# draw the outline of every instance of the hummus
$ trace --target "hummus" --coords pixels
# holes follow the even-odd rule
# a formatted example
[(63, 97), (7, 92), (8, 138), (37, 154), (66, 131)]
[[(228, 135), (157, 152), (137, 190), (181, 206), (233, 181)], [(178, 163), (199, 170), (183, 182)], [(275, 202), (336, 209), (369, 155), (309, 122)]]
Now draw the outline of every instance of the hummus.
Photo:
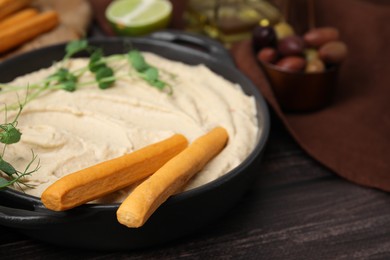
[[(32, 151), (38, 156), (40, 166), (39, 170), (26, 178), (28, 184), (35, 188), (22, 187), (26, 193), (39, 197), (48, 186), (63, 176), (91, 165), (129, 153), (150, 144), (166, 138), (175, 133), (180, 133), (187, 137), (190, 142), (217, 126), (223, 126), (229, 133), (229, 140), (226, 148), (192, 179), (185, 189), (189, 190), (211, 181), (226, 173), (243, 161), (254, 148), (255, 141), (261, 128), (257, 123), (255, 101), (253, 97), (245, 95), (239, 85), (231, 83), (202, 65), (192, 66), (166, 59), (151, 53), (143, 53), (147, 62), (160, 70), (160, 77), (172, 86), (173, 91), (171, 95), (153, 87), (136, 75), (125, 59), (108, 63), (114, 68), (118, 79), (112, 87), (103, 90), (98, 88), (96, 84), (81, 87), (72, 93), (62, 90), (50, 90), (26, 104), (18, 120), (18, 127), (22, 133), (20, 142), (7, 146), (4, 159), (8, 161), (17, 169), (22, 170), (31, 161)], [(56, 71), (56, 65), (16, 78), (10, 85), (27, 86), (40, 81)], [(24, 98), (25, 90), (0, 94), (0, 104), (8, 104)], [(98, 201), (100, 202), (121, 202), (129, 192), (130, 188), (118, 192)], [(69, 61), (66, 65), (71, 72), (87, 65), (88, 59), (78, 58)], [(94, 78), (91, 73), (87, 72), (81, 77), (80, 82), (92, 82)], [(17, 111), (7, 111), (8, 122), (13, 120)], [(7, 119), (1, 114), (1, 122)]]

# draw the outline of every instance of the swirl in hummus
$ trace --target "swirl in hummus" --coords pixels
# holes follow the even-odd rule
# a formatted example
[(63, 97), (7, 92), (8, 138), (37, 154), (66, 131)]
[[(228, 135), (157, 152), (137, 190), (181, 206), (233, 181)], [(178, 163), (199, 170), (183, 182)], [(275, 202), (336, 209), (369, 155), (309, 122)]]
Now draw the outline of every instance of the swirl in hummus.
[[(40, 159), (40, 169), (27, 178), (27, 183), (36, 188), (23, 188), (26, 193), (39, 197), (44, 190), (55, 181), (65, 175), (100, 162), (123, 155), (168, 137), (175, 133), (183, 134), (190, 142), (218, 125), (223, 127), (229, 132), (229, 141), (225, 149), (191, 180), (185, 189), (188, 190), (211, 181), (226, 173), (244, 160), (253, 149), (259, 132), (261, 128), (257, 122), (255, 101), (253, 97), (245, 95), (239, 85), (229, 82), (203, 65), (190, 66), (182, 63), (166, 59), (151, 53), (143, 53), (148, 63), (168, 73), (161, 73), (161, 78), (170, 83), (173, 89), (173, 94), (169, 95), (153, 87), (138, 77), (120, 77), (112, 87), (104, 90), (99, 89), (96, 85), (80, 88), (73, 92), (58, 90), (49, 91), (26, 105), (18, 121), (18, 127), (22, 133), (21, 142), (8, 146), (5, 159), (17, 168), (23, 168), (31, 159), (31, 149)], [(10, 85), (25, 86), (41, 80), (54, 72), (57, 67), (53, 66), (17, 78)], [(127, 75), (131, 69), (125, 60), (109, 63), (115, 69), (117, 75)], [(130, 189), (125, 189), (100, 200), (98, 202), (121, 202), (127, 195)], [(88, 59), (79, 58), (69, 60), (67, 66), (71, 70), (83, 67), (88, 64)], [(4, 104), (21, 97), (25, 91), (19, 91), (18, 96), (13, 93), (4, 93), (0, 95), (0, 102)], [(93, 75), (88, 72), (82, 76), (81, 81), (87, 82), (93, 80)], [(8, 111), (8, 117), (12, 118), (14, 111)]]

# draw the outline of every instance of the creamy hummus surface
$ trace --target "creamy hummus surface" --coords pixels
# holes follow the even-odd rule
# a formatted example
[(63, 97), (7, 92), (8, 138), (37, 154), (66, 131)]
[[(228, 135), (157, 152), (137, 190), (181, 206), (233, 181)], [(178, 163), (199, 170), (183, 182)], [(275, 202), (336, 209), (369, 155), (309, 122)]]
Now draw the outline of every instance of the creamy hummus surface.
[[(229, 134), (229, 140), (225, 149), (191, 180), (185, 189), (192, 189), (215, 179), (224, 174), (242, 162), (253, 149), (261, 127), (256, 118), (256, 108), (254, 98), (244, 94), (239, 85), (231, 83), (202, 65), (192, 66), (162, 58), (151, 53), (143, 53), (147, 62), (160, 70), (160, 77), (172, 86), (173, 91), (172, 95), (152, 87), (142, 79), (136, 76), (126, 60), (113, 62), (109, 64), (114, 68), (118, 79), (112, 87), (103, 90), (98, 88), (96, 84), (80, 87), (74, 93), (61, 90), (51, 90), (26, 104), (19, 118), (17, 126), (23, 134), (20, 142), (7, 146), (4, 158), (17, 169), (23, 169), (31, 161), (32, 151), (38, 156), (40, 167), (38, 171), (27, 177), (27, 183), (35, 188), (22, 187), (26, 193), (40, 197), (42, 192), (51, 184), (63, 176), (103, 161), (117, 157), (179, 133), (187, 137), (190, 142), (217, 126), (225, 127)], [(57, 67), (53, 66), (15, 79), (10, 85), (25, 86), (35, 83), (54, 73)], [(27, 90), (17, 92), (0, 93), (0, 105), (22, 100)], [(98, 202), (121, 202), (129, 192), (130, 187), (99, 200)], [(71, 71), (87, 65), (88, 59), (71, 59), (67, 65)], [(93, 75), (87, 71), (79, 81), (88, 82), (93, 81)], [(7, 111), (8, 122), (14, 118), (17, 111)], [(1, 123), (5, 120), (2, 112)]]

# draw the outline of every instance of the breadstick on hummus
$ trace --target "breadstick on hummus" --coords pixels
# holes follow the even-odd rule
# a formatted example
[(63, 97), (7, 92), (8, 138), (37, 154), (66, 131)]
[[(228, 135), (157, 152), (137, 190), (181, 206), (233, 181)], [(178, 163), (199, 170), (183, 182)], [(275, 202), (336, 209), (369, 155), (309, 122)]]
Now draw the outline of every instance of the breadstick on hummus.
[(142, 180), (152, 174), (156, 171), (169, 160), (187, 147), (189, 141), (182, 135), (176, 134), (171, 137), (160, 142), (149, 145), (136, 151), (111, 160), (106, 161), (63, 177), (47, 188), (42, 194), (41, 199), (43, 204), (49, 209), (57, 211), (66, 210), (93, 200)]
[(129, 227), (138, 227), (142, 226), (158, 207), (183, 186), (213, 158), (224, 148), (228, 139), (227, 131), (221, 127), (216, 127), (208, 133), (198, 138), (184, 150), (176, 156), (170, 160), (156, 172), (134, 189), (121, 205), (117, 211), (117, 218), (120, 223)]

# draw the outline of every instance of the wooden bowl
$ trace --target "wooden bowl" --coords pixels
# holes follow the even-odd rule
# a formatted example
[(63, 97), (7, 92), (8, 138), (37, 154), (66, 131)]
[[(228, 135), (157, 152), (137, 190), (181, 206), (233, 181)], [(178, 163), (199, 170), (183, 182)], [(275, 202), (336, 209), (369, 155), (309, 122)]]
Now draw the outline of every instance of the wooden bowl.
[(273, 64), (265, 63), (260, 63), (272, 87), (274, 94), (282, 109), (286, 112), (312, 112), (323, 108), (330, 104), (332, 101), (337, 84), (338, 74), (339, 68), (336, 66), (329, 68), (324, 72), (318, 73), (291, 72), (283, 70)]

